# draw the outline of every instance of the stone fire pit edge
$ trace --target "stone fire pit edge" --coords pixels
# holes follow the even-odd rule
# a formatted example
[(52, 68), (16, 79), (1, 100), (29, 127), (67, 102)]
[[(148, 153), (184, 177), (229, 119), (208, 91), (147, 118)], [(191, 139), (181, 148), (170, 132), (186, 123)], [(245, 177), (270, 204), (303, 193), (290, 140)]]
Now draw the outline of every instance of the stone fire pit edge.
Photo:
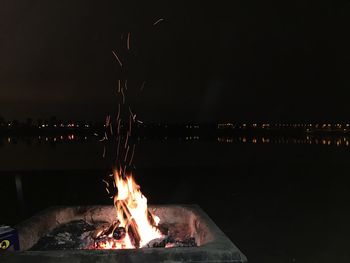
[[(164, 210), (170, 211), (174, 215), (169, 215), (169, 218), (178, 216), (185, 212), (194, 228), (198, 231), (194, 231), (194, 235), (199, 242), (198, 247), (155, 248), (148, 248), (117, 250), (66, 250), (44, 251), (28, 251), (41, 237), (50, 232), (57, 226), (73, 220), (83, 219), (89, 222), (100, 219), (98, 215), (102, 215), (106, 219), (104, 210), (109, 209), (115, 210), (113, 206), (85, 206), (63, 207), (51, 207), (37, 214), (16, 226), (19, 234), (21, 251), (17, 252), (7, 252), (0, 254), (0, 262), (9, 263), (25, 262), (52, 263), (60, 262), (79, 263), (90, 263), (94, 262), (98, 263), (147, 262), (165, 262), (169, 263), (178, 262), (197, 262), (240, 263), (247, 262), (247, 258), (243, 254), (225, 235), (199, 206), (195, 205), (150, 205), (149, 208), (162, 219), (160, 215), (164, 215)], [(109, 212), (111, 222), (114, 218), (114, 214)]]

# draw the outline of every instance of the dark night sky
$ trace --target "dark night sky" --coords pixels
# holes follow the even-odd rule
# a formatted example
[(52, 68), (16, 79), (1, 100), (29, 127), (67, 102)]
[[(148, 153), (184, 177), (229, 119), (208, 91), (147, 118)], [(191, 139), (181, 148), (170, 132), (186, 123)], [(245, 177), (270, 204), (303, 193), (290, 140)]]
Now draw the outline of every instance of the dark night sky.
[[(6, 118), (48, 117), (55, 115), (61, 118), (84, 119), (101, 119), (115, 108), (116, 83), (121, 74), (110, 50), (115, 49), (125, 64), (130, 87), (138, 90), (142, 80), (146, 80), (144, 91), (133, 95), (132, 100), (142, 120), (197, 121), (226, 120), (348, 120), (350, 115), (349, 98), (350, 80), (349, 76), (350, 50), (349, 30), (350, 4), (337, 1), (242, 1), (212, 2), (196, 1), (112, 1), (70, 0), (54, 1), (34, 0), (30, 1), (2, 0), (0, 10), (0, 114)], [(131, 52), (127, 53), (120, 34), (131, 31)], [(159, 18), (166, 19), (155, 27), (151, 25)]]

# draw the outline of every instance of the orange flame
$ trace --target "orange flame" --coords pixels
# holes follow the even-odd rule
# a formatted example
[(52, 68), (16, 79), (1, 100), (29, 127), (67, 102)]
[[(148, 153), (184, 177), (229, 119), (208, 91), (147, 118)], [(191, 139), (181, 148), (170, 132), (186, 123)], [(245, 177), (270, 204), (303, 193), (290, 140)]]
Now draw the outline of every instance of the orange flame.
[[(121, 240), (117, 240), (113, 239), (113, 232), (109, 234), (108, 239), (102, 242), (99, 242), (96, 248), (101, 249), (111, 249), (134, 248), (143, 247), (151, 240), (162, 237), (162, 235), (157, 226), (160, 220), (157, 216), (153, 215), (148, 209), (147, 202), (147, 198), (142, 193), (138, 184), (136, 183), (131, 174), (127, 175), (124, 179), (122, 176), (116, 169), (114, 172), (114, 177), (115, 185), (118, 191), (118, 192), (114, 197), (114, 203), (117, 210), (117, 218), (119, 222), (119, 227), (122, 227), (126, 229), (126, 236)], [(100, 232), (97, 236), (102, 233)]]

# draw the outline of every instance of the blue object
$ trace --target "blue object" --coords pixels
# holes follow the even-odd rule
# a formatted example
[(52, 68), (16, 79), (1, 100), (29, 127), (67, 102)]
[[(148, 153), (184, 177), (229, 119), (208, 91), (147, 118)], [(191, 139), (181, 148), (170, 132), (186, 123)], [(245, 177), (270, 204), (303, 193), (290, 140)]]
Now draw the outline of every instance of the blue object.
[(20, 249), (19, 244), (18, 234), (16, 230), (8, 226), (0, 226), (0, 253), (5, 250), (12, 251), (17, 251)]

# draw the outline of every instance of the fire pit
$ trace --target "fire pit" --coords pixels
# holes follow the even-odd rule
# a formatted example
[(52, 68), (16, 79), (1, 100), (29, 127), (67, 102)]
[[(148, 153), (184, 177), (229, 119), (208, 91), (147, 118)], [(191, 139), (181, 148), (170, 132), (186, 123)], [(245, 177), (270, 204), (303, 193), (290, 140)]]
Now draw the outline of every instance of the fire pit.
[(31, 218), (17, 226), (19, 234), (21, 252), (6, 252), (0, 256), (0, 262), (115, 262), (234, 262), (247, 262), (246, 258), (239, 250), (197, 205), (152, 205), (148, 207), (152, 214), (160, 219), (159, 229), (164, 233), (163, 238), (153, 240), (141, 248), (133, 249), (102, 249), (96, 246), (96, 232), (103, 222), (107, 225), (112, 226), (116, 216), (115, 207), (111, 206), (65, 207), (50, 208)]

